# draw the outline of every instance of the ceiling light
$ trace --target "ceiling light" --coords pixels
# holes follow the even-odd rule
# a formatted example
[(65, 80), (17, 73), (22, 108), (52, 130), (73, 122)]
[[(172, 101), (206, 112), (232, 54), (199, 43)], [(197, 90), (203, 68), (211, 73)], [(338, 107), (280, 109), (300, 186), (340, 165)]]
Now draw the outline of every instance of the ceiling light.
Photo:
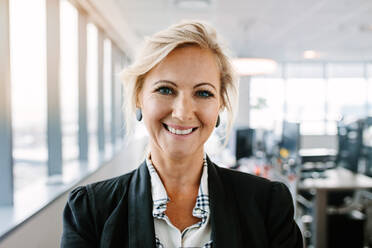
[(316, 51), (312, 50), (306, 50), (305, 52), (304, 50), (303, 57), (306, 59), (314, 59), (319, 57), (319, 55)]
[(237, 58), (232, 61), (234, 66), (236, 70), (240, 76), (249, 76), (266, 74), (270, 74), (276, 71), (277, 67), (277, 63), (274, 60), (261, 58)]
[(210, 6), (212, 0), (174, 0), (174, 4), (179, 7), (182, 8), (193, 9), (197, 9), (206, 8)]

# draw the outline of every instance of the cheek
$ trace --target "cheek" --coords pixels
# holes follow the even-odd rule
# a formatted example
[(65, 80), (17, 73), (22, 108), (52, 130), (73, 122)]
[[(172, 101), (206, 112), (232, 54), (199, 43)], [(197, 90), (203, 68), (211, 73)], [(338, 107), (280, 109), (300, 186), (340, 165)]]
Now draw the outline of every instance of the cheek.
[(219, 113), (219, 108), (217, 103), (215, 104), (201, 104), (200, 106), (200, 110), (199, 115), (205, 125), (212, 126), (214, 127), (215, 123), (216, 120)]
[(169, 104), (167, 104), (160, 100), (155, 98), (146, 98), (148, 99), (144, 99), (143, 108), (143, 114), (145, 121), (156, 121), (160, 120), (166, 116), (169, 111)]

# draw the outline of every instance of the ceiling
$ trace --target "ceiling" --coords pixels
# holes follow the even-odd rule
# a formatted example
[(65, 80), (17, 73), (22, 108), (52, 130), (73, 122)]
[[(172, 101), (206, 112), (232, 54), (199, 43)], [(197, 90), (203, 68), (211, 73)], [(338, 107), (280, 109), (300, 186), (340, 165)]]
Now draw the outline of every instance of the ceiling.
[[(280, 62), (285, 61), (302, 61), (306, 60), (327, 61), (372, 61), (372, 0), (238, 0), (116, 0), (119, 7), (125, 19), (134, 31), (141, 37), (152, 34), (183, 19), (197, 19), (207, 21), (213, 25), (224, 39), (231, 51), (233, 56), (242, 57), (257, 57), (270, 58)], [(205, 3), (206, 7), (181, 7), (177, 3), (191, 1)], [(314, 59), (304, 59), (305, 50), (314, 50), (316, 54)]]

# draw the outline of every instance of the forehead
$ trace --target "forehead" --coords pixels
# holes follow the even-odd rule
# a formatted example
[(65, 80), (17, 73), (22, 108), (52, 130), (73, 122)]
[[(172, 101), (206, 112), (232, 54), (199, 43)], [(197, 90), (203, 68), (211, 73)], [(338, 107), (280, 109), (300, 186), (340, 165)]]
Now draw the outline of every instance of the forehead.
[(166, 80), (174, 82), (178, 85), (191, 84), (195, 84), (203, 82), (207, 82), (212, 84), (218, 89), (220, 85), (220, 72), (215, 55), (208, 49), (200, 48), (196, 46), (187, 46), (189, 47), (176, 48), (164, 59), (149, 72), (144, 81), (148, 81), (152, 82), (160, 80)]

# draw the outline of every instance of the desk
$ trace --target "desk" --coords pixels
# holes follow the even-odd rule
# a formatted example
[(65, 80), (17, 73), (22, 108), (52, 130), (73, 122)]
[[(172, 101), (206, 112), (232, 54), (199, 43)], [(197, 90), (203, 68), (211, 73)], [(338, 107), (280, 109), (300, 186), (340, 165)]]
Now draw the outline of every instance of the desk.
[(298, 187), (299, 190), (316, 190), (315, 205), (315, 247), (319, 248), (323, 248), (327, 247), (327, 210), (327, 195), (328, 191), (350, 190), (365, 189), (372, 189), (372, 178), (366, 176), (361, 174), (354, 174), (350, 171), (346, 169), (338, 167), (339, 168), (327, 170), (326, 173), (327, 178), (319, 178), (315, 179), (309, 178), (299, 182)]
[(336, 159), (337, 151), (333, 149), (314, 148), (312, 149), (301, 149), (299, 150), (299, 154), (302, 160), (302, 163), (311, 162), (322, 162), (333, 161)]

